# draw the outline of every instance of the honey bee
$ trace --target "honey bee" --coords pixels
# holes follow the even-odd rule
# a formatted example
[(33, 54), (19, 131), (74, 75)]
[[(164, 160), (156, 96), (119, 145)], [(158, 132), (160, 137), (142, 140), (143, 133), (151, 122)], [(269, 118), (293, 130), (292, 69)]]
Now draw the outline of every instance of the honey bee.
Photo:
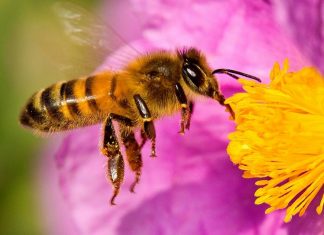
[[(148, 138), (151, 142), (151, 156), (156, 157), (155, 145), (156, 139), (154, 121), (164, 116), (171, 115), (179, 111), (181, 112), (180, 131), (182, 135), (190, 126), (190, 121), (193, 110), (193, 103), (197, 96), (202, 96), (210, 98), (225, 106), (232, 116), (235, 116), (229, 105), (224, 104), (225, 99), (213, 74), (224, 73), (237, 79), (239, 75), (251, 78), (260, 81), (259, 78), (240, 72), (228, 69), (222, 69), (212, 70), (207, 63), (205, 56), (194, 47), (173, 52), (167, 51), (154, 52), (139, 56), (119, 71), (105, 71), (83, 78), (60, 82), (39, 91), (32, 96), (24, 107), (20, 116), (20, 122), (23, 126), (28, 127), (40, 132), (58, 132), (100, 123), (103, 122), (103, 139), (101, 145), (101, 152), (108, 160), (107, 172), (113, 187), (113, 194), (110, 200), (111, 205), (115, 204), (114, 200), (118, 194), (124, 177), (124, 161), (120, 149), (120, 145), (115, 132), (113, 121), (118, 122), (121, 141), (125, 147), (128, 163), (131, 169), (135, 174), (135, 180), (130, 189), (132, 191), (141, 178), (142, 160), (141, 149)], [(137, 142), (134, 133), (136, 129), (141, 130), (142, 136), (141, 144)]]

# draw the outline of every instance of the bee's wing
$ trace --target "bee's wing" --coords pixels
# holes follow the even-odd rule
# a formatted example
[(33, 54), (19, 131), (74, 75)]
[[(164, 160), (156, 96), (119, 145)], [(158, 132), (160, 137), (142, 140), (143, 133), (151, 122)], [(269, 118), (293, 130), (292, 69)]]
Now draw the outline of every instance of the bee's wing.
[[(126, 63), (140, 53), (136, 49), (132, 47), (119, 35), (117, 31), (110, 26), (106, 24), (101, 19), (85, 9), (75, 4), (68, 2), (56, 2), (53, 7), (54, 11), (63, 27), (65, 33), (72, 42), (78, 46), (87, 48), (87, 50), (92, 50), (94, 55), (96, 56), (96, 60), (103, 62), (107, 56), (113, 56), (115, 63), (119, 66)], [(123, 48), (117, 52), (116, 51), (121, 48)]]

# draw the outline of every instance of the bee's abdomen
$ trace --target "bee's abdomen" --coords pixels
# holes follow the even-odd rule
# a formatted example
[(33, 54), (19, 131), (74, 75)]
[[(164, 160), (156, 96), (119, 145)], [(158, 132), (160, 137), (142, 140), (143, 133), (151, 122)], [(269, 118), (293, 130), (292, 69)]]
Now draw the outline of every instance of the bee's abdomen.
[(30, 98), (22, 112), (20, 117), (20, 121), (22, 125), (41, 131), (46, 132), (60, 131), (88, 125), (94, 124), (100, 120), (99, 110), (93, 95), (91, 86), (92, 78), (73, 80), (66, 82), (57, 83), (36, 93)]

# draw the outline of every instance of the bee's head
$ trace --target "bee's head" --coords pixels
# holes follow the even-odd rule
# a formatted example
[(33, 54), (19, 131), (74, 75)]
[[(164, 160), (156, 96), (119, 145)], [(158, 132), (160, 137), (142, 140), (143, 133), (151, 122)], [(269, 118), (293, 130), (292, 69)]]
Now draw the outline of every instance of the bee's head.
[(235, 79), (239, 79), (239, 75), (245, 77), (261, 82), (261, 79), (251, 75), (234, 70), (230, 69), (221, 69), (211, 70), (207, 63), (204, 55), (194, 48), (192, 48), (182, 51), (178, 51), (178, 56), (182, 62), (181, 73), (182, 77), (186, 84), (192, 91), (201, 95), (209, 97), (214, 99), (218, 101), (222, 105), (226, 106), (227, 109), (231, 114), (234, 119), (234, 113), (232, 109), (229, 105), (224, 103), (225, 99), (219, 90), (219, 86), (213, 74), (227, 74)]
[(218, 84), (212, 73), (212, 71), (207, 64), (205, 56), (197, 50), (193, 48), (192, 48), (177, 52), (179, 57), (182, 61), (182, 66), (181, 70), (182, 76), (187, 86), (194, 92), (204, 96), (210, 97), (219, 101), (221, 95), (220, 93)]

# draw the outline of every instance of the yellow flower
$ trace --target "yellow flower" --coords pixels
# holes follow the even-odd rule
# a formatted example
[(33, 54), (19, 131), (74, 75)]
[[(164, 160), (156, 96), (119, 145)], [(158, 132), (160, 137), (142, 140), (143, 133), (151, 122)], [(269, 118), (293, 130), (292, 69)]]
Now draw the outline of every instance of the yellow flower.
[(263, 84), (242, 79), (239, 80), (246, 92), (237, 94), (227, 99), (226, 103), (230, 104), (235, 114), (236, 131), (229, 135), (230, 142), (227, 150), (233, 163), (237, 164), (244, 172), (242, 177), (251, 178), (259, 178), (256, 184), (261, 187), (255, 192), (256, 204), (265, 203), (269, 205), (266, 214), (279, 209), (286, 209), (285, 222), (289, 222), (295, 214), (302, 216), (315, 197), (319, 197), (320, 202), (316, 209), (318, 214), (322, 213), (324, 202), (324, 196), (323, 192), (324, 186), (324, 77), (314, 68), (305, 68), (296, 72), (288, 72), (288, 61), (285, 62), (282, 70), (276, 62), (270, 74), (270, 84)]

